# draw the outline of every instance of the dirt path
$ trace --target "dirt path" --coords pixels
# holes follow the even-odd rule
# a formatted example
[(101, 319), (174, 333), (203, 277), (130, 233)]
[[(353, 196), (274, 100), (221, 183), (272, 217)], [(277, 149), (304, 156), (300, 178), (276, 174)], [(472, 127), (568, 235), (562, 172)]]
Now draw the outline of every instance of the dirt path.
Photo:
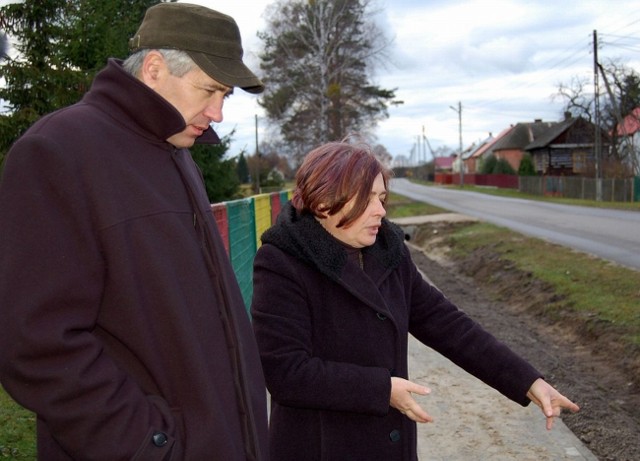
[(435, 419), (434, 423), (418, 425), (418, 452), (420, 461), (514, 461), (597, 461), (597, 459), (560, 419), (556, 421), (551, 431), (546, 430), (544, 417), (537, 406), (529, 405), (526, 409), (507, 399), (496, 391), (454, 365), (445, 358), (411, 338), (409, 346), (409, 367), (411, 380), (431, 387), (431, 395), (417, 397), (421, 404)]
[[(521, 284), (526, 274), (519, 274), (488, 254), (480, 254), (458, 263), (448, 259), (444, 237), (452, 226), (462, 225), (450, 221), (422, 224), (433, 237), (421, 239), (420, 247), (412, 251), (416, 264), (449, 298), (496, 336), (529, 361), (545, 374), (545, 378), (582, 407), (577, 415), (565, 415), (562, 420), (598, 459), (604, 461), (640, 461), (640, 400), (639, 383), (634, 382), (620, 370), (618, 357), (603, 352), (598, 342), (578, 334), (566, 326), (550, 323), (530, 310), (526, 300), (540, 302), (534, 294), (537, 286), (534, 280), (527, 284), (528, 295), (508, 303), (493, 301), (509, 285)], [(462, 274), (472, 272), (482, 279), (479, 268), (501, 275), (492, 284), (482, 283)], [(515, 452), (513, 459), (534, 459)], [(496, 455), (476, 459), (510, 459)], [(464, 448), (464, 433), (460, 433), (461, 444)], [(413, 233), (417, 229), (410, 225), (407, 230)], [(505, 420), (515, 417), (510, 413), (504, 416)], [(499, 440), (498, 444), (508, 444), (509, 440)], [(429, 459), (455, 459), (447, 456)], [(554, 459), (545, 456), (537, 459)], [(491, 447), (479, 447), (485, 451)]]

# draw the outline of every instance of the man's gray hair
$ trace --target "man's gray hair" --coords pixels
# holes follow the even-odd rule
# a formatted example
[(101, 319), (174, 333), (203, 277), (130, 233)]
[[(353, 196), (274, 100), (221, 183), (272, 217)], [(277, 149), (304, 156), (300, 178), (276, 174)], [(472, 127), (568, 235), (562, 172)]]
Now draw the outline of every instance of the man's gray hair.
[[(187, 53), (181, 50), (171, 49), (157, 49), (164, 57), (171, 76), (181, 77), (198, 66), (196, 64)], [(143, 60), (152, 49), (141, 49), (128, 57), (123, 63), (124, 70), (137, 77), (142, 67)]]

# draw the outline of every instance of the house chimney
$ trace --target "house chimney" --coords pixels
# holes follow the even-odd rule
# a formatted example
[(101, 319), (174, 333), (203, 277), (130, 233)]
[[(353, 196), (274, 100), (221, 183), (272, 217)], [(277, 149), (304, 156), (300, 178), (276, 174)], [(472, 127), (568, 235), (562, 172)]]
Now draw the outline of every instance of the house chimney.
[(570, 111), (565, 111), (564, 114), (564, 119), (566, 120), (570, 120), (572, 117), (572, 115)]
[(534, 122), (537, 123), (541, 123), (542, 121), (542, 119), (534, 119)]

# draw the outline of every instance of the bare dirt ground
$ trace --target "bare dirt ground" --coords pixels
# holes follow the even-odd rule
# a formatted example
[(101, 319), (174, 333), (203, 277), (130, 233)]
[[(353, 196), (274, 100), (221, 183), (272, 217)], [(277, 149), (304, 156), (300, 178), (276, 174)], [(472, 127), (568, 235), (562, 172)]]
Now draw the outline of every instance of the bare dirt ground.
[(626, 351), (616, 344), (614, 331), (605, 326), (592, 325), (583, 329), (584, 319), (573, 318), (568, 312), (560, 318), (550, 319), (544, 315), (544, 308), (556, 295), (550, 288), (527, 273), (515, 269), (511, 263), (500, 258), (489, 248), (481, 248), (463, 260), (452, 260), (447, 245), (447, 233), (466, 224), (448, 221), (424, 224), (411, 228), (414, 261), (420, 269), (454, 302), (500, 339), (544, 373), (546, 379), (581, 406), (580, 413), (563, 415), (563, 421), (598, 459), (604, 461), (640, 461), (640, 371), (637, 354)]

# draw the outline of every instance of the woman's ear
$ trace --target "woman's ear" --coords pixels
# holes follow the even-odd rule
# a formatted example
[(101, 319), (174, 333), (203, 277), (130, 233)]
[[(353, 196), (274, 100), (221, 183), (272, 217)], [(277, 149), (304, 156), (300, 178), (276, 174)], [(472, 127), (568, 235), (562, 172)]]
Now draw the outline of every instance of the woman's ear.
[(314, 212), (314, 215), (319, 219), (325, 219), (328, 217), (328, 213), (324, 210), (328, 210), (328, 206), (324, 203), (320, 203)]

